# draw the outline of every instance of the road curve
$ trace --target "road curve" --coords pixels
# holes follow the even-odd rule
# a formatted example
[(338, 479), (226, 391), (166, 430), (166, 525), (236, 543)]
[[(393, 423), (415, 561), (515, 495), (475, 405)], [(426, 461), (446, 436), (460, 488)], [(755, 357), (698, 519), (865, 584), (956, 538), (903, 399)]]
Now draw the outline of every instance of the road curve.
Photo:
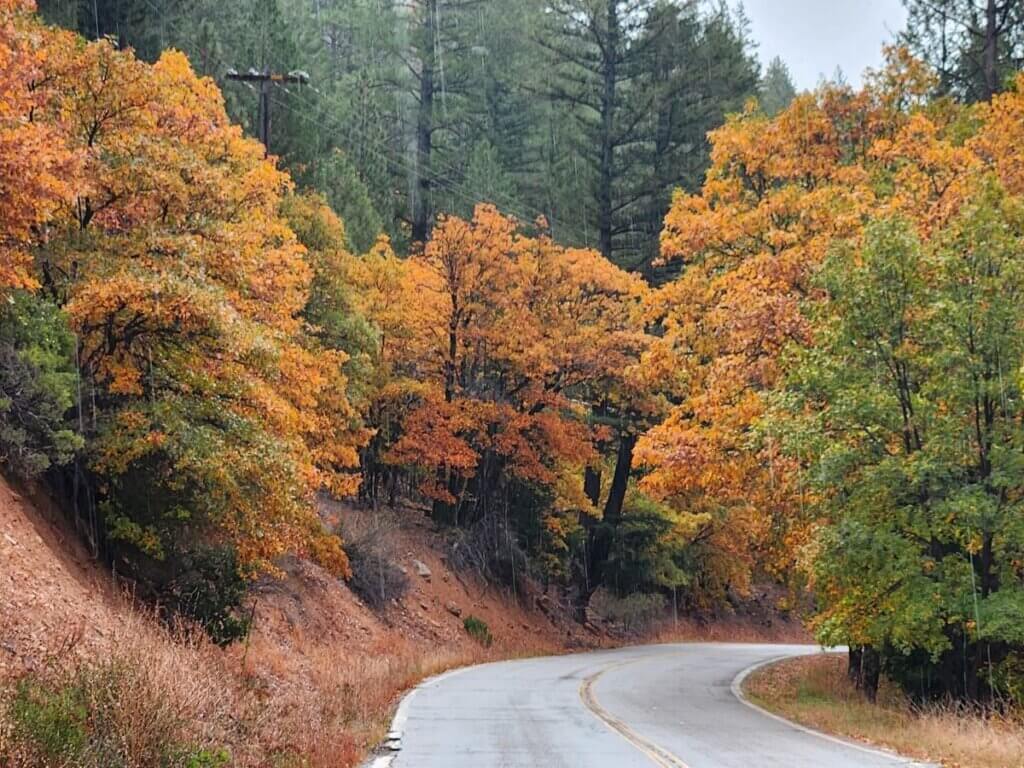
[(460, 670), (425, 683), (403, 701), (393, 727), (399, 752), (378, 762), (396, 768), (696, 768), (888, 768), (917, 765), (906, 759), (832, 740), (771, 717), (738, 700), (731, 687), (743, 670), (772, 659), (818, 652), (815, 646), (732, 644), (709, 643), (650, 646), (488, 664)]

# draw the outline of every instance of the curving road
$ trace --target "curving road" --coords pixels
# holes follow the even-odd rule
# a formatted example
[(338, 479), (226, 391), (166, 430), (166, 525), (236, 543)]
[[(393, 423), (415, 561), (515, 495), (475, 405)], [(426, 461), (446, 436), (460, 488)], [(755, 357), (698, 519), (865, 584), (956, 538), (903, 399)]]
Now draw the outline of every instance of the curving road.
[(456, 671), (424, 683), (404, 700), (395, 719), (392, 746), (399, 750), (374, 764), (396, 768), (708, 768), (886, 768), (915, 765), (912, 761), (814, 734), (767, 715), (740, 701), (733, 691), (737, 676), (752, 666), (775, 658), (819, 652), (814, 646), (731, 644), (680, 644), (643, 647), (489, 664)]

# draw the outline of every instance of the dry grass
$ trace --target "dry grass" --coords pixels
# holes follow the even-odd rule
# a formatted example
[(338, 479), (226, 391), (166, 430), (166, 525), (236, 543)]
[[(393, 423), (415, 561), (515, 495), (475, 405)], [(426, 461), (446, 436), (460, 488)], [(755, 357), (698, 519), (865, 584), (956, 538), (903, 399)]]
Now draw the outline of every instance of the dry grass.
[(800, 621), (775, 621), (769, 625), (741, 618), (725, 618), (712, 621), (700, 621), (687, 617), (680, 617), (678, 621), (667, 621), (645, 637), (645, 642), (660, 643), (685, 642), (775, 643), (813, 643), (813, 638)]
[(897, 688), (883, 682), (877, 704), (868, 703), (849, 682), (845, 673), (846, 658), (839, 655), (820, 655), (783, 661), (754, 672), (747, 680), (744, 689), (753, 701), (788, 718), (823, 731), (891, 748), (903, 754), (955, 768), (1024, 768), (1024, 725), (1017, 720), (993, 714), (984, 716), (947, 707), (915, 708)]
[(114, 640), (116, 652), (100, 656), (78, 653), (74, 636), (60, 639), (43, 661), (29, 662), (15, 677), (0, 681), (0, 764), (14, 768), (45, 766), (105, 767), (115, 764), (131, 768), (156, 765), (184, 765), (204, 753), (213, 760), (224, 747), (245, 742), (244, 725), (256, 708), (224, 665), (218, 649), (190, 631), (169, 631), (139, 613), (128, 613)]
[(248, 679), (254, 682), (266, 707), (262, 718), (267, 725), (259, 736), (264, 753), (301, 757), (303, 766), (335, 768), (354, 765), (386, 736), (395, 704), (401, 694), (424, 678), (452, 668), (485, 660), (486, 654), (454, 648), (440, 648), (426, 652), (402, 640), (388, 638), (367, 652), (344, 654), (343, 650), (326, 647), (312, 648), (306, 657), (307, 673), (302, 675), (286, 674), (268, 675), (259, 671), (269, 665), (286, 670), (291, 659), (279, 658), (281, 650), (271, 646), (254, 650), (246, 662)]
[[(200, 633), (167, 630), (147, 615), (128, 611), (107, 655), (77, 652), (74, 637), (57, 640), (48, 658), (27, 665), (15, 677), (0, 681), (0, 764), (6, 768), (107, 768), (114, 763), (125, 768), (216, 766), (295, 768), (343, 768), (356, 765), (386, 735), (395, 706), (402, 693), (425, 678), (459, 666), (552, 651), (550, 647), (526, 638), (490, 650), (470, 644), (427, 649), (394, 635), (385, 635), (370, 649), (303, 641), (299, 647), (284, 648), (257, 635), (250, 646), (238, 645), (225, 652), (207, 642)], [(35, 714), (28, 719), (15, 709), (29, 691)], [(56, 730), (60, 745), (49, 753), (39, 745)], [(67, 735), (68, 726), (83, 731), (84, 741)], [(53, 718), (53, 703), (59, 704), (59, 723)], [(198, 755), (211, 762), (196, 762)]]

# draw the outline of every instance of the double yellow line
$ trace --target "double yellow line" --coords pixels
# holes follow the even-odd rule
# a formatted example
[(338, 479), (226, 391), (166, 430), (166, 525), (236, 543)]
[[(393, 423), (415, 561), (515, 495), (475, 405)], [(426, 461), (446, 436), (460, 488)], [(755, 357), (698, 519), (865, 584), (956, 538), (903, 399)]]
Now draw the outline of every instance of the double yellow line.
[(593, 688), (598, 679), (606, 673), (634, 663), (649, 660), (650, 657), (622, 662), (606, 667), (584, 679), (580, 686), (579, 695), (585, 706), (608, 727), (622, 737), (661, 768), (690, 768), (685, 762), (675, 755), (641, 736), (623, 721), (605, 710), (596, 699)]

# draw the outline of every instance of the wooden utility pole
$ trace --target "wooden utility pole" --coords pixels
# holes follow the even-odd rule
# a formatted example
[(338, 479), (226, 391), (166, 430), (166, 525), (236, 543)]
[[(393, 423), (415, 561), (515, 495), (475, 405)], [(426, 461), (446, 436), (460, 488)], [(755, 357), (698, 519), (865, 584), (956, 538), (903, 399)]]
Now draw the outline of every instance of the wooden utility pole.
[(248, 83), (259, 83), (259, 109), (257, 131), (258, 137), (265, 147), (265, 155), (269, 154), (270, 137), (271, 133), (270, 102), (270, 86), (275, 83), (308, 84), (309, 80), (308, 74), (299, 70), (294, 70), (286, 74), (272, 73), (267, 69), (261, 72), (251, 68), (245, 73), (241, 73), (231, 68), (227, 74), (228, 79)]

